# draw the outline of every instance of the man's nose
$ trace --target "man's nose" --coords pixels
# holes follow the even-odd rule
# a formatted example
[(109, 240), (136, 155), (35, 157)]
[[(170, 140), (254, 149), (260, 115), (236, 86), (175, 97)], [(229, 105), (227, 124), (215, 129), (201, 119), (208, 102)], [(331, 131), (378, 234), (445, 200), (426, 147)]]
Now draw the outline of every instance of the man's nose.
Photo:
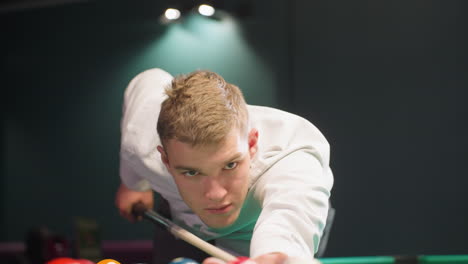
[(220, 179), (214, 179), (209, 176), (205, 179), (205, 197), (210, 200), (215, 201), (222, 201), (225, 197), (227, 193), (227, 190), (219, 180)]

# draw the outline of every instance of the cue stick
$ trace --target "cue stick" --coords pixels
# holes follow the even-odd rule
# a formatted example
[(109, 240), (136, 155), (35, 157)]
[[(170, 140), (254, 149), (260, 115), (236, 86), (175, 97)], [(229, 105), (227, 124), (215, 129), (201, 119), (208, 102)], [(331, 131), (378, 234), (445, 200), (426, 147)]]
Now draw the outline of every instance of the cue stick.
[(171, 221), (157, 213), (154, 210), (146, 208), (146, 207), (142, 202), (134, 204), (132, 211), (133, 216), (141, 216), (148, 220), (152, 221), (151, 222), (160, 224), (163, 226), (175, 236), (196, 247), (203, 251), (212, 256), (220, 259), (226, 262), (236, 261), (234, 260), (238, 259), (233, 255), (203, 240), (188, 231), (177, 225)]

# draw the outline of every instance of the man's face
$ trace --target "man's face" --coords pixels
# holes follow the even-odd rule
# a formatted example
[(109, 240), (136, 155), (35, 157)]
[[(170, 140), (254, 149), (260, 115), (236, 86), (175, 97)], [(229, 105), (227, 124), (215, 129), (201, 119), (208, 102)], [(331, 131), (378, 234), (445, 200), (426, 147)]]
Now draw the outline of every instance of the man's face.
[(168, 140), (164, 149), (158, 145), (162, 160), (173, 177), (183, 199), (187, 204), (201, 219), (207, 225), (214, 228), (226, 227), (234, 223), (238, 217), (247, 193), (249, 184), (249, 173), (250, 163), (257, 149), (258, 132), (254, 129), (250, 131), (248, 137), (240, 136), (236, 129), (231, 132), (221, 144), (213, 145), (192, 147), (191, 145), (175, 140)]

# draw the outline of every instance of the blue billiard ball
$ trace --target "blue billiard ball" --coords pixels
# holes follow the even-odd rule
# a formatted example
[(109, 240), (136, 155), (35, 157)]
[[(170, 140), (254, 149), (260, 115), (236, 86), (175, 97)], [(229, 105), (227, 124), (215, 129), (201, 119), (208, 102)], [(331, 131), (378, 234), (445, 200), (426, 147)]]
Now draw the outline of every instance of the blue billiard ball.
[(176, 258), (172, 260), (169, 264), (199, 264), (198, 262), (192, 259), (188, 258), (178, 257), (180, 258)]

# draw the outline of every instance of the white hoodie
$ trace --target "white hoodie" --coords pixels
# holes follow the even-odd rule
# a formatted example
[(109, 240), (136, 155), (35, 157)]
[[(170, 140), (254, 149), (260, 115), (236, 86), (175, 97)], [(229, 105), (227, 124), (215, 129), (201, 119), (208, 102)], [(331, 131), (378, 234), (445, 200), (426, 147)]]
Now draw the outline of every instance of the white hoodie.
[(234, 224), (226, 228), (218, 229), (209, 228), (191, 210), (182, 199), (174, 181), (162, 162), (156, 146), (161, 145), (156, 129), (161, 103), (165, 98), (164, 88), (170, 84), (173, 76), (160, 69), (150, 69), (136, 76), (125, 90), (121, 130), (120, 173), (122, 182), (130, 189), (141, 191), (152, 189), (169, 201), (172, 215), (174, 221), (206, 240), (216, 239), (216, 244), (236, 254), (253, 257), (272, 252), (282, 252), (290, 256), (312, 258), (318, 247), (319, 241), (325, 225), (329, 205), (328, 201), (333, 183), (333, 176), (329, 166), (329, 144), (317, 128), (306, 120), (298, 116), (272, 108), (257, 106), (248, 106), (251, 127), (259, 130), (258, 150), (251, 165), (250, 174), (251, 181), (249, 191), (239, 217)]

